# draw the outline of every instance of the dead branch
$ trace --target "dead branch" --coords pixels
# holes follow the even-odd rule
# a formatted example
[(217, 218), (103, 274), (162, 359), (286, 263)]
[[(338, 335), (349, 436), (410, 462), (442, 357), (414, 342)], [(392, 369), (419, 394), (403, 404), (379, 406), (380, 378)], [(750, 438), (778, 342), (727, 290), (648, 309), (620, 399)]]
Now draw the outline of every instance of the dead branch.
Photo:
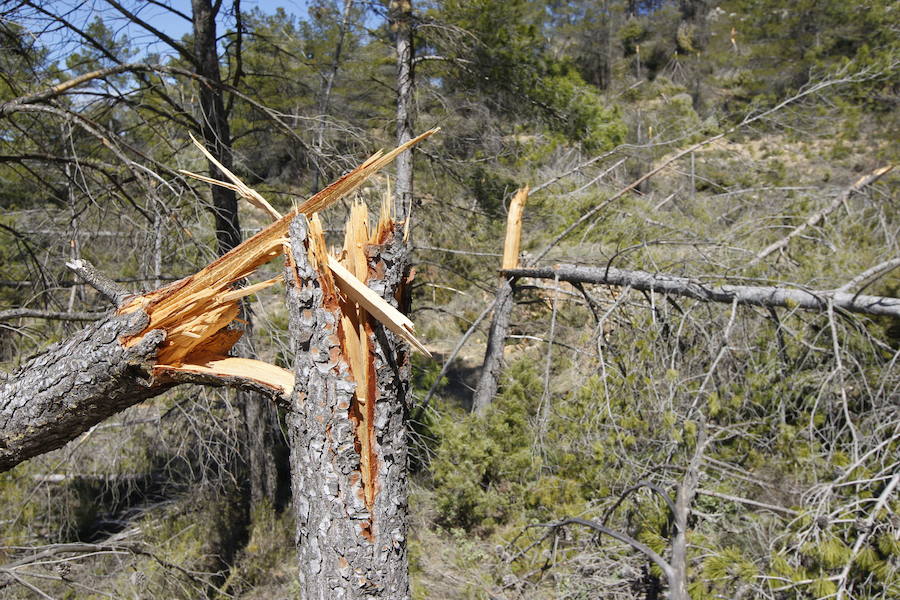
[(766, 307), (799, 308), (808, 310), (825, 311), (830, 304), (839, 309), (862, 314), (900, 317), (900, 299), (887, 297), (859, 295), (830, 291), (815, 291), (765, 286), (709, 285), (697, 279), (643, 271), (569, 265), (557, 265), (553, 267), (512, 269), (501, 272), (507, 277), (530, 277), (542, 279), (556, 279), (573, 283), (590, 283), (630, 287), (640, 290), (687, 297), (706, 302), (736, 303)]
[(91, 263), (82, 259), (66, 262), (66, 266), (81, 278), (113, 303), (117, 307), (121, 306), (127, 297), (131, 295), (126, 289), (120, 286), (98, 270)]
[(35, 309), (19, 308), (0, 311), (0, 322), (12, 320), (20, 318), (35, 318), (51, 320), (72, 321), (95, 321), (100, 319), (108, 314), (104, 312), (78, 312), (48, 311)]
[(592, 529), (624, 543), (643, 554), (661, 569), (671, 583), (674, 576), (674, 572), (671, 565), (657, 553), (648, 546), (628, 535), (609, 528), (596, 522), (574, 517), (570, 517), (553, 522), (530, 525), (529, 528), (534, 527), (543, 527), (558, 528), (573, 524), (581, 525)]
[(900, 482), (900, 471), (896, 471), (878, 498), (875, 505), (869, 515), (862, 523), (863, 527), (861, 532), (851, 550), (851, 554), (839, 576), (838, 583), (838, 587), (837, 600), (842, 600), (847, 594), (847, 581), (852, 567), (859, 553), (871, 534), (873, 530), (875, 522), (879, 514), (891, 498), (894, 491)]
[(816, 225), (850, 198), (853, 194), (870, 185), (892, 170), (894, 165), (888, 165), (875, 170), (860, 178), (840, 194), (826, 207), (810, 216), (804, 223), (794, 229), (786, 236), (778, 241), (771, 244), (759, 253), (748, 263), (748, 267), (754, 266), (771, 254), (784, 248), (795, 238), (803, 234), (807, 229)]
[(867, 269), (837, 289), (838, 292), (847, 292), (867, 281), (866, 286), (870, 285), (871, 281), (867, 282), (868, 279), (877, 276), (882, 276), (894, 269), (900, 266), (900, 256), (895, 258), (885, 261)]

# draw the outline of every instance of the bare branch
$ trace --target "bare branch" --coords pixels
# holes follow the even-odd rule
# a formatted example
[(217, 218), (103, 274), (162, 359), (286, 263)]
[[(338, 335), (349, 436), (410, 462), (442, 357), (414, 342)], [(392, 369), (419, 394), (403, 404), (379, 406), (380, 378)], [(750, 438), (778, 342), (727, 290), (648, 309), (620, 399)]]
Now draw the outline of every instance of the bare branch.
[(851, 555), (843, 569), (839, 577), (839, 587), (837, 596), (837, 600), (842, 600), (846, 592), (846, 583), (852, 566), (857, 556), (872, 532), (875, 520), (880, 512), (891, 498), (894, 491), (900, 482), (900, 471), (897, 471), (879, 496), (875, 505), (870, 513), (869, 517), (863, 523), (865, 527), (857, 539), (851, 551)]
[(439, 55), (423, 55), (417, 56), (413, 59), (413, 64), (416, 65), (423, 62), (430, 61), (434, 61), (449, 62), (464, 65), (470, 65), (474, 63), (468, 60), (456, 57), (451, 57)]
[(115, 8), (122, 14), (130, 20), (153, 34), (172, 48), (181, 54), (184, 59), (195, 65), (199, 64), (199, 58), (187, 48), (146, 21), (141, 19), (118, 2), (114, 0), (107, 0), (107, 2)]
[(670, 581), (674, 574), (672, 567), (657, 553), (649, 547), (628, 535), (614, 530), (595, 522), (579, 518), (569, 517), (558, 521), (531, 525), (528, 527), (546, 527), (557, 528), (572, 524), (576, 524), (591, 528), (601, 533), (605, 534), (630, 546), (643, 554), (662, 570)]
[(120, 286), (94, 267), (89, 261), (79, 259), (66, 263), (66, 266), (86, 282), (108, 299), (117, 307), (121, 306), (126, 298), (131, 295), (126, 289)]
[(154, 70), (154, 66), (147, 64), (140, 63), (136, 64), (123, 64), (103, 69), (96, 70), (73, 78), (45, 90), (17, 98), (0, 104), (0, 115), (15, 112), (18, 105), (31, 104), (44, 101), (61, 95), (71, 89), (91, 81), (123, 73), (144, 70)]
[(812, 215), (802, 224), (794, 229), (786, 236), (780, 240), (771, 244), (759, 253), (748, 263), (747, 267), (752, 267), (771, 254), (786, 247), (792, 239), (802, 234), (809, 228), (814, 226), (848, 200), (852, 194), (875, 182), (881, 177), (893, 169), (893, 165), (888, 165), (877, 169), (859, 179), (835, 198), (831, 204)]
[(900, 317), (900, 298), (858, 295), (829, 291), (811, 291), (778, 287), (719, 285), (709, 285), (697, 279), (639, 271), (624, 270), (611, 267), (604, 268), (569, 265), (557, 265), (553, 267), (537, 268), (524, 268), (501, 271), (506, 277), (531, 277), (543, 279), (557, 279), (561, 281), (626, 286), (642, 291), (650, 291), (687, 297), (707, 302), (737, 303), (767, 307), (800, 308), (809, 310), (826, 311), (830, 301), (837, 308), (857, 313)]
[[(881, 276), (900, 266), (900, 256), (880, 263), (864, 271), (836, 290), (839, 292), (847, 292), (874, 276)], [(867, 285), (871, 283), (870, 281)]]

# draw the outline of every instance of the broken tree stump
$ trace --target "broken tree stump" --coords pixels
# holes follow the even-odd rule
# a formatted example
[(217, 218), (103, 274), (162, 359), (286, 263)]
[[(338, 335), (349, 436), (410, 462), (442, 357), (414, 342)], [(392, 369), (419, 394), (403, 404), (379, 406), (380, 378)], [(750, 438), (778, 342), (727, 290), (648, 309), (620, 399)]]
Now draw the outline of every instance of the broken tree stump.
[[(291, 225), (292, 261), (288, 268), (288, 304), (297, 382), (287, 420), (291, 451), (293, 497), (296, 519), (302, 597), (311, 600), (380, 598), (401, 600), (409, 598), (407, 547), (407, 464), (406, 421), (408, 412), (409, 372), (408, 351), (398, 335), (375, 318), (347, 292), (337, 276), (341, 270), (325, 267), (338, 261), (327, 254), (319, 222), (298, 216)], [(400, 227), (391, 222), (385, 209), (377, 226), (370, 233), (366, 225), (365, 207), (357, 204), (351, 214), (340, 267), (365, 283), (386, 301), (395, 304), (409, 271)]]
[[(482, 368), (473, 398), (472, 410), (477, 413), (482, 413), (489, 406), (497, 392), (503, 367), (505, 340), (508, 333), (510, 316), (514, 302), (514, 280), (502, 274), (497, 291), (493, 318), (489, 331)], [(514, 269), (518, 266), (523, 212), (530, 188), (526, 186), (517, 191), (509, 206), (504, 251), (501, 266), (503, 270)]]

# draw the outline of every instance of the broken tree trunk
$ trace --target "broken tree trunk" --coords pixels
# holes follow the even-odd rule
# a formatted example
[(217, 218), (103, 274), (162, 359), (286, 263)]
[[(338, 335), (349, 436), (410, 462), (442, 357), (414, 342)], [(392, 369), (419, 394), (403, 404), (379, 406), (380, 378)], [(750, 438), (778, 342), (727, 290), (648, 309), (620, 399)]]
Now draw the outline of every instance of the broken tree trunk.
[[(482, 368), (473, 398), (472, 410), (477, 413), (481, 413), (489, 406), (497, 392), (500, 376), (502, 372), (505, 342), (508, 332), (510, 316), (513, 304), (514, 290), (513, 280), (505, 276), (501, 276), (496, 296), (494, 313), (489, 332)], [(522, 217), (529, 190), (527, 186), (518, 190), (510, 203), (502, 263), (502, 269), (514, 269), (518, 266), (521, 235)]]
[[(431, 130), (389, 153), (375, 155), (308, 200), (295, 211), (283, 217), (193, 275), (152, 292), (122, 300), (116, 313), (42, 352), (8, 376), (0, 376), (0, 472), (8, 470), (24, 460), (58, 448), (106, 418), (138, 402), (157, 395), (182, 382), (235, 387), (259, 392), (277, 400), (289, 397), (295, 381), (292, 372), (260, 361), (228, 356), (242, 332), (232, 326), (239, 313), (240, 299), (278, 281), (281, 277), (234, 290), (234, 283), (248, 277), (260, 266), (282, 255), (290, 222), (298, 214), (311, 214), (328, 206), (354, 190), (403, 151), (437, 131)], [(409, 323), (398, 321), (397, 332), (417, 344), (408, 331)]]
[[(407, 468), (406, 425), (409, 385), (408, 353), (397, 337), (356, 303), (340, 278), (341, 270), (323, 266), (336, 261), (328, 256), (317, 219), (308, 224), (301, 215), (291, 225), (292, 263), (288, 270), (288, 300), (297, 385), (287, 420), (291, 451), (292, 485), (296, 519), (302, 598), (309, 600), (381, 598), (402, 600), (409, 597), (407, 553)], [(343, 266), (393, 305), (407, 276), (407, 256), (400, 231), (382, 210), (382, 220), (370, 237), (365, 226), (364, 207), (354, 207), (346, 238)]]
[(900, 298), (872, 296), (832, 291), (813, 291), (780, 287), (723, 285), (709, 285), (697, 279), (640, 271), (624, 270), (611, 267), (588, 267), (569, 265), (557, 265), (553, 267), (512, 269), (502, 271), (505, 276), (518, 278), (525, 277), (552, 279), (574, 283), (591, 283), (630, 287), (637, 290), (682, 296), (708, 302), (738, 303), (767, 307), (799, 308), (811, 310), (827, 310), (829, 304), (839, 309), (864, 314), (900, 317)]

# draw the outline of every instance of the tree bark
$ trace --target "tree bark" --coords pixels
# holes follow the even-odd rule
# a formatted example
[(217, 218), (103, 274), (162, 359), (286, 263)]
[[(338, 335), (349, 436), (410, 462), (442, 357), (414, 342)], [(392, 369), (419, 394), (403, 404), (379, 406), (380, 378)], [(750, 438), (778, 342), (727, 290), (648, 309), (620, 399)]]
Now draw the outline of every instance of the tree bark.
[(490, 328), (482, 368), (473, 398), (472, 411), (478, 413), (483, 413), (491, 403), (498, 389), (500, 376), (502, 372), (505, 343), (509, 327), (510, 316), (514, 298), (514, 287), (511, 280), (504, 277), (497, 291), (494, 315)]
[[(358, 599), (380, 598), (398, 600), (409, 598), (407, 551), (407, 464), (406, 427), (409, 369), (407, 351), (394, 335), (372, 320), (367, 339), (372, 353), (369, 398), (375, 401), (368, 446), (357, 434), (363, 408), (357, 401), (348, 361), (341, 353), (340, 307), (327, 292), (308, 258), (308, 230), (304, 217), (297, 217), (290, 226), (293, 266), (288, 269), (288, 304), (297, 383), (287, 420), (291, 451), (292, 487), (297, 526), (296, 541), (299, 554), (301, 593), (303, 600)], [(391, 241), (369, 253), (369, 286), (392, 304), (406, 273), (406, 254), (401, 236), (395, 228)], [(364, 452), (370, 452), (367, 463), (362, 460)], [(371, 471), (363, 473), (364, 463)]]
[(259, 382), (238, 377), (193, 373), (154, 373), (158, 347), (167, 338), (164, 330), (151, 330), (135, 345), (127, 347), (120, 340), (142, 332), (148, 323), (147, 315), (140, 310), (126, 314), (111, 314), (65, 340), (48, 347), (7, 376), (0, 374), (0, 472), (7, 471), (25, 460), (59, 448), (107, 418), (133, 405), (162, 393), (181, 383), (235, 387), (280, 400), (279, 392)]
[(830, 291), (810, 291), (777, 287), (722, 285), (708, 285), (697, 279), (638, 271), (624, 270), (611, 267), (605, 268), (568, 265), (558, 265), (553, 267), (512, 269), (503, 271), (504, 275), (511, 277), (529, 277), (545, 279), (555, 279), (572, 283), (591, 283), (631, 287), (640, 291), (649, 291), (687, 297), (708, 302), (736, 303), (767, 307), (800, 308), (811, 310), (826, 310), (830, 302), (836, 308), (863, 314), (900, 317), (900, 298), (881, 297)]
[(147, 324), (147, 315), (138, 311), (124, 316), (113, 315), (82, 330), (73, 337), (51, 346), (25, 363), (0, 386), (0, 472), (8, 470), (24, 460), (61, 447), (97, 423), (130, 406), (163, 392), (171, 386), (153, 385), (151, 372), (157, 346), (165, 339), (165, 332), (158, 330), (151, 332), (138, 344), (128, 348), (119, 343), (120, 338), (140, 332)]
[[(414, 81), (413, 66), (414, 54), (412, 4), (411, 0), (391, 0), (389, 7), (389, 18), (391, 31), (395, 34), (397, 61), (397, 108), (396, 112), (397, 146), (401, 145), (413, 138), (412, 98)], [(412, 207), (413, 181), (413, 165), (412, 150), (399, 154), (396, 160), (395, 208), (397, 221), (402, 221), (409, 218)]]

